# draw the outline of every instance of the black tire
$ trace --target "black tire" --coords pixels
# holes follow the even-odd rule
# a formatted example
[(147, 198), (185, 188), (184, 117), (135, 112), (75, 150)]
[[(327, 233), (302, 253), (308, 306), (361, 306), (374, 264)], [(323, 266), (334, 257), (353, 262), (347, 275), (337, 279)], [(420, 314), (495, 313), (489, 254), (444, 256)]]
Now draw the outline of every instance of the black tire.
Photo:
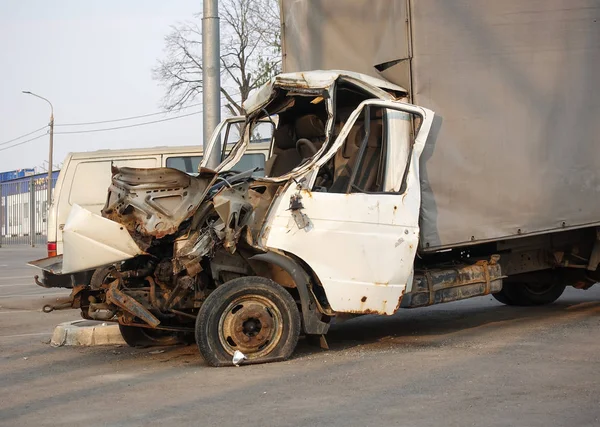
[(239, 350), (249, 358), (245, 363), (261, 363), (284, 360), (291, 356), (297, 344), (301, 326), (300, 314), (295, 301), (285, 289), (271, 280), (265, 278), (252, 276), (233, 279), (223, 284), (209, 295), (200, 308), (196, 321), (196, 340), (200, 353), (210, 366), (231, 366), (234, 350)]
[(177, 344), (181, 342), (181, 338), (177, 332), (138, 327), (119, 324), (119, 328), (125, 342), (132, 347), (166, 346)]
[(553, 303), (561, 296), (567, 285), (556, 283), (540, 283), (510, 282), (504, 282), (502, 292), (492, 295), (499, 301), (507, 305), (524, 306), (539, 306)]
[(102, 286), (111, 282), (116, 279), (111, 273), (114, 269), (114, 265), (109, 265), (96, 269), (92, 275), (90, 282), (90, 287), (95, 290), (99, 290)]
[(492, 295), (497, 301), (503, 304), (508, 305), (512, 305), (512, 303), (510, 299), (506, 293), (504, 287), (503, 288), (500, 292), (494, 293)]

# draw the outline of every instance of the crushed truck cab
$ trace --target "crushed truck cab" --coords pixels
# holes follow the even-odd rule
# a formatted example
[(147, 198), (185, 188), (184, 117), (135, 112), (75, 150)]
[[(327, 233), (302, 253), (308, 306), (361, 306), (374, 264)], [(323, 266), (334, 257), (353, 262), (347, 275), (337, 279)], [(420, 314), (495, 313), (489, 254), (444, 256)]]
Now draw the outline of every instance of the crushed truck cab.
[[(407, 90), (382, 80), (346, 71), (317, 71), (278, 75), (245, 102), (245, 115), (224, 120), (217, 128), (205, 152), (213, 152), (214, 144), (236, 133), (240, 140), (226, 152), (224, 146), (220, 165), (214, 170), (207, 169), (209, 158), (204, 158), (195, 177), (170, 168), (145, 169), (115, 168), (102, 217), (79, 208), (72, 211), (64, 231), (64, 259), (47, 259), (31, 263), (61, 275), (97, 268), (89, 286), (75, 286), (69, 302), (87, 318), (119, 321), (125, 339), (132, 345), (164, 342), (194, 334), (201, 353), (212, 366), (231, 365), (234, 352), (241, 351), (250, 363), (287, 359), (292, 354), (300, 334), (324, 336), (333, 318), (341, 313), (391, 315), (401, 307), (417, 307), (497, 292), (502, 288), (499, 258), (474, 259), (467, 263), (414, 268), (419, 242), (419, 217), (421, 206), (419, 160), (432, 126), (435, 112), (407, 103)], [(263, 177), (253, 177), (254, 170), (231, 170), (255, 140), (265, 140), (265, 129), (272, 146)]]

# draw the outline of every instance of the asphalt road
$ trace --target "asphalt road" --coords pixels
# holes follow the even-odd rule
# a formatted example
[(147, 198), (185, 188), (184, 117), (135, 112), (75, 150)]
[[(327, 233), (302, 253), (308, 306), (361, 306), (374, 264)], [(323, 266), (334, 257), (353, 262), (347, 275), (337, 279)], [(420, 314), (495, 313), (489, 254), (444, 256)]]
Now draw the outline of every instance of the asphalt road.
[(225, 368), (208, 368), (194, 346), (153, 349), (133, 349), (126, 347), (52, 348), (48, 343), (54, 324), (79, 318), (77, 311), (40, 313), (41, 305), (67, 292), (43, 289), (32, 284), (33, 269), (26, 267), (23, 262), (43, 256), (43, 249), (0, 247), (0, 426), (118, 426), (159, 425), (240, 426), (416, 426), (600, 426), (600, 353), (600, 288), (583, 291), (568, 289), (555, 305), (537, 308), (504, 307), (488, 296), (424, 309), (405, 310), (392, 317), (367, 316), (335, 326), (328, 337), (331, 350), (324, 351), (301, 342), (294, 358), (282, 363)]

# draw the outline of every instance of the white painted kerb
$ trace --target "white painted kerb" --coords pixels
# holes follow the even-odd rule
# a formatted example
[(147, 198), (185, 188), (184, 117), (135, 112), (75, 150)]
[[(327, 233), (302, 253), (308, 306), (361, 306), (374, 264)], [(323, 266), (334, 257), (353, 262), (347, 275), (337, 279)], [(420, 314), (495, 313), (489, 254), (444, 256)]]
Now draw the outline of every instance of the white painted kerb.
[(55, 347), (64, 346), (85, 346), (108, 345), (126, 345), (121, 335), (118, 324), (85, 320), (76, 320), (78, 321), (67, 322), (59, 324), (55, 329), (51, 341), (51, 345)]

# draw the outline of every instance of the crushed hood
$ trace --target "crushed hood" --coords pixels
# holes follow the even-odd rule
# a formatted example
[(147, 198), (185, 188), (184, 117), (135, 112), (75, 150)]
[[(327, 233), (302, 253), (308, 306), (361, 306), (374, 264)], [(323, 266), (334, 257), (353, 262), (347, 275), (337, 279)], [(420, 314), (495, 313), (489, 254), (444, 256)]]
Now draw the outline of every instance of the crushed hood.
[(125, 167), (121, 168), (113, 167), (113, 176), (106, 205), (102, 212), (103, 216), (124, 226), (134, 238), (140, 247), (146, 249), (154, 238), (159, 239), (176, 232), (181, 224), (195, 213), (216, 178), (216, 174), (211, 171), (202, 171), (197, 178), (175, 169), (167, 168), (142, 169)]

